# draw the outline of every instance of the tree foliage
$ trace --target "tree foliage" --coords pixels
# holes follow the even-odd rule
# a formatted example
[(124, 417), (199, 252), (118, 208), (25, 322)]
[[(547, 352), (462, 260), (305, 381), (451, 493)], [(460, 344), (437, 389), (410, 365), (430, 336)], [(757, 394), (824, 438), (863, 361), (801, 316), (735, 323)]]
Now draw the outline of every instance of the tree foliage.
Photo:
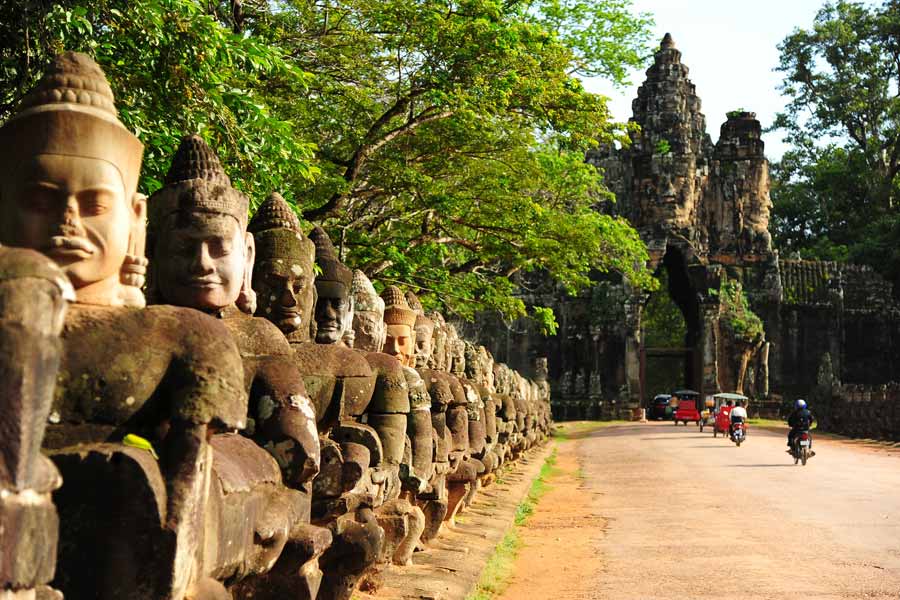
[(777, 246), (807, 258), (856, 261), (870, 264), (894, 281), (896, 292), (900, 281), (900, 250), (895, 242), (900, 239), (900, 216), (898, 212), (900, 156), (900, 1), (890, 0), (878, 8), (857, 2), (827, 2), (817, 15), (812, 28), (796, 30), (782, 42), (780, 70), (786, 75), (781, 91), (790, 98), (784, 112), (778, 115), (774, 126), (783, 128), (793, 147), (773, 169), (773, 231)]
[[(584, 151), (602, 141), (625, 140), (625, 127), (611, 122), (605, 98), (586, 92), (575, 75), (602, 75), (622, 84), (628, 69), (641, 63), (648, 37), (648, 18), (630, 13), (630, 0), (421, 0), (245, 0), (241, 2), (210, 0), (65, 0), (61, 2), (26, 1), (24, 11), (1, 7), (0, 120), (6, 117), (54, 53), (65, 48), (92, 52), (110, 77), (124, 123), (140, 135), (147, 147), (142, 190), (155, 190), (182, 133), (200, 133), (219, 151), (234, 180), (258, 203), (269, 191), (280, 190), (307, 220), (320, 222), (329, 230), (347, 262), (379, 280), (417, 287), (427, 304), (440, 305), (466, 317), (481, 309), (496, 309), (513, 318), (530, 310), (516, 296), (515, 274), (540, 270), (573, 292), (586, 284), (590, 270), (622, 272), (637, 286), (650, 285), (644, 246), (626, 222), (597, 213), (591, 207), (609, 197), (596, 170), (583, 162)], [(530, 314), (552, 328), (552, 313), (534, 306)]]

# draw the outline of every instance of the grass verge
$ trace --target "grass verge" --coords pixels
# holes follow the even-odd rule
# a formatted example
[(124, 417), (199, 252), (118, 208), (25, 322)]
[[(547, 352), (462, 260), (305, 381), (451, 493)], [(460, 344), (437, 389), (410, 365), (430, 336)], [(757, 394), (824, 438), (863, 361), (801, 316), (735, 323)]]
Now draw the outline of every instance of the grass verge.
[(514, 525), (509, 529), (488, 560), (474, 591), (467, 596), (466, 600), (490, 600), (501, 593), (508, 585), (514, 570), (515, 559), (521, 546), (521, 541), (518, 534), (518, 528), (524, 525), (533, 513), (537, 503), (549, 488), (547, 481), (555, 472), (556, 455), (558, 451), (554, 448), (550, 455), (546, 458), (537, 477), (533, 481), (528, 493), (523, 501), (517, 506), (515, 514)]

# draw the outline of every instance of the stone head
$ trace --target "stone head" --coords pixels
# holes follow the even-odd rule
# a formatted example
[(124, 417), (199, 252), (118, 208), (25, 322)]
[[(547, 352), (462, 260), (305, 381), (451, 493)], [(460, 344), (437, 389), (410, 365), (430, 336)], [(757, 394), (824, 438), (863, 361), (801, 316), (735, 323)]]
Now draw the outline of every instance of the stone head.
[(447, 323), (447, 336), (448, 356), (447, 367), (450, 372), (458, 376), (465, 376), (466, 369), (465, 348), (465, 342), (460, 337), (454, 325)]
[(489, 392), (495, 392), (494, 371), (494, 359), (492, 354), (483, 346), (479, 346), (479, 353), (481, 357), (482, 365), (480, 382), (486, 387)]
[(386, 340), (384, 352), (397, 358), (404, 366), (415, 367), (415, 333), (416, 313), (410, 308), (406, 299), (400, 289), (393, 285), (386, 287), (381, 296), (385, 304), (384, 321), (386, 325)]
[(433, 348), (430, 359), (428, 363), (428, 368), (438, 370), (445, 370), (447, 362), (447, 339), (446, 324), (441, 314), (437, 312), (431, 312), (428, 316), (434, 324), (434, 329), (432, 339)]
[(433, 337), (435, 325), (433, 320), (425, 315), (423, 306), (415, 293), (409, 290), (406, 294), (407, 302), (412, 310), (416, 313), (415, 332), (415, 366), (419, 368), (427, 368), (433, 352)]
[(0, 130), (0, 244), (36, 249), (51, 258), (61, 267), (73, 285), (78, 302), (114, 306), (130, 305), (143, 306), (141, 288), (146, 267), (144, 248), (146, 201), (137, 191), (143, 148), (139, 140), (118, 121), (112, 91), (102, 70), (89, 56), (69, 51), (56, 57), (39, 83), (24, 99), (17, 112)]
[(253, 270), (252, 285), (257, 297), (256, 315), (268, 319), (293, 341), (304, 342), (309, 340), (313, 322), (312, 315), (316, 300), (314, 261), (315, 246), (303, 233), (300, 222), (290, 205), (278, 193), (273, 193), (265, 200), (249, 223), (248, 229), (254, 238), (256, 246), (256, 263)]
[(360, 270), (353, 271), (352, 290), (354, 309), (353, 315), (354, 347), (360, 350), (372, 352), (381, 352), (384, 346), (386, 337), (386, 326), (384, 320), (385, 302), (377, 293), (373, 285), (366, 275)]
[(337, 253), (328, 235), (322, 228), (317, 226), (309, 235), (315, 246), (315, 260), (321, 271), (315, 280), (317, 295), (314, 316), (316, 327), (316, 343), (329, 344), (341, 342), (347, 329), (352, 329), (353, 311), (351, 289), (353, 275), (351, 270), (338, 260)]
[(151, 259), (150, 291), (154, 301), (212, 312), (237, 304), (247, 312), (253, 313), (255, 298), (251, 284), (255, 247), (253, 236), (247, 232), (249, 201), (241, 192), (233, 188), (216, 154), (198, 135), (183, 137), (161, 189), (149, 199), (149, 244)]

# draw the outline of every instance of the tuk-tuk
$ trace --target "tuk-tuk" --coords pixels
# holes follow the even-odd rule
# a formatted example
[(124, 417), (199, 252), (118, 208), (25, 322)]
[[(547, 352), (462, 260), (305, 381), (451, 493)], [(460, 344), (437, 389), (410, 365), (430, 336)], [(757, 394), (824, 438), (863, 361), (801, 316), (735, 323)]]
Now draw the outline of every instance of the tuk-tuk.
[(698, 392), (691, 390), (677, 390), (672, 393), (672, 398), (670, 401), (676, 408), (674, 415), (674, 422), (676, 426), (680, 421), (687, 425), (688, 421), (693, 421), (696, 425), (700, 425), (701, 417), (698, 407), (699, 397), (700, 396)]
[(731, 407), (727, 406), (727, 401), (731, 400), (733, 406), (739, 400), (744, 401), (745, 407), (749, 399), (744, 395), (733, 393), (719, 393), (712, 396), (713, 401), (713, 405), (712, 409), (714, 417), (713, 430), (714, 438), (720, 433), (723, 437), (727, 437), (730, 429), (730, 411)]

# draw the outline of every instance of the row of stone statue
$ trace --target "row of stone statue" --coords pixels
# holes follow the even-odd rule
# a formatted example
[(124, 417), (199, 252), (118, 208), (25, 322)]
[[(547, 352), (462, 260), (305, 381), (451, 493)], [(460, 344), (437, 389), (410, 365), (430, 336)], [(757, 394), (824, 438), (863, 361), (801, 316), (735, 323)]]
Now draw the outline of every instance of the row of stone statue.
[(506, 463), (544, 439), (550, 426), (549, 390), (544, 376), (533, 382), (493, 360), (486, 348), (463, 341), (439, 313), (425, 314), (415, 295), (390, 285), (379, 296), (366, 276), (343, 265), (326, 233), (318, 227), (306, 238), (291, 207), (277, 193), (270, 196), (248, 222), (249, 199), (233, 187), (214, 152), (196, 135), (183, 139), (161, 189), (147, 199), (136, 192), (144, 146), (120, 123), (105, 74), (88, 55), (61, 54), (0, 133), (0, 381), (0, 598), (122, 599), (347, 598), (360, 586), (376, 586), (387, 563), (408, 564)]

